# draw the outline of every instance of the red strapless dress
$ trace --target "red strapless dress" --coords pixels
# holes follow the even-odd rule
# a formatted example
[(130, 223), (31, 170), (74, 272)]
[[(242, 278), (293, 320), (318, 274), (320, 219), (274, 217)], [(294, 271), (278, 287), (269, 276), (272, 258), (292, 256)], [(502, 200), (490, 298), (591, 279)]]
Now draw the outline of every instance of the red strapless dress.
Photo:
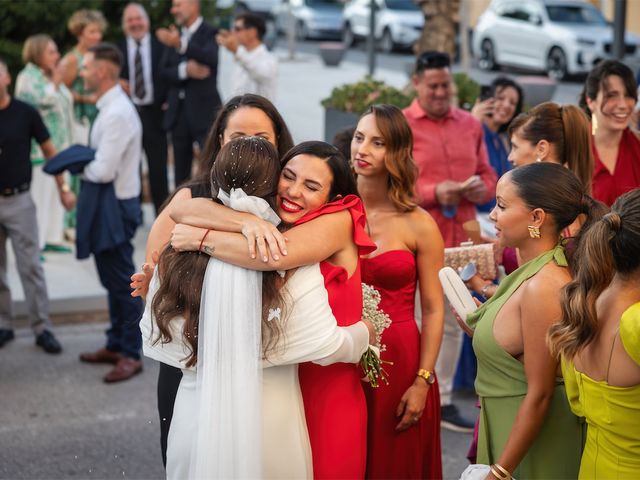
[[(366, 449), (367, 409), (361, 379), (362, 375), (359, 365), (341, 363), (323, 367), (308, 362), (299, 366), (299, 378), (312, 451), (314, 479), (351, 479), (364, 478), (366, 462)], [(339, 326), (348, 326), (360, 320), (362, 315), (362, 296), (360, 264), (350, 278), (343, 267), (323, 262), (319, 265), (324, 278), (330, 305)], [(353, 223), (353, 239), (361, 255), (372, 252), (376, 247), (366, 234), (364, 208), (360, 199), (352, 194), (340, 200), (328, 204), (298, 220), (297, 225), (322, 215), (347, 210), (351, 215)]]
[(396, 414), (396, 409), (404, 393), (414, 381), (419, 368), (420, 346), (420, 333), (414, 317), (417, 272), (415, 258), (412, 252), (401, 250), (391, 250), (370, 258), (362, 259), (362, 281), (377, 289), (381, 296), (380, 308), (393, 320), (390, 327), (383, 332), (382, 343), (387, 347), (381, 358), (394, 363), (384, 367), (388, 374), (389, 385), (381, 384), (377, 389), (365, 387), (368, 406), (368, 443), (367, 478), (403, 479), (442, 478), (441, 444), (440, 437), (440, 404), (438, 383), (434, 383), (429, 390), (423, 415), (419, 423), (403, 432), (396, 432), (395, 428), (400, 419)]

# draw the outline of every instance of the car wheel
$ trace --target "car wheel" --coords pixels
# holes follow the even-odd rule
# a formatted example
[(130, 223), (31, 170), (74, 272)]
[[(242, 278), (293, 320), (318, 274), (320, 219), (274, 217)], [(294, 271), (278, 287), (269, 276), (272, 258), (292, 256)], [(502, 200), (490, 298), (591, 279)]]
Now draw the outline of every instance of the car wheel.
[(551, 49), (547, 58), (547, 72), (549, 77), (559, 81), (564, 79), (567, 75), (567, 60), (566, 55), (562, 49), (558, 47), (555, 47)]
[(355, 37), (352, 30), (351, 29), (350, 25), (348, 23), (344, 25), (342, 33), (342, 41), (346, 48), (353, 46), (355, 43)]
[(381, 39), (379, 43), (381, 50), (386, 53), (390, 53), (394, 51), (396, 46), (391, 33), (389, 29), (385, 28), (382, 35)]
[(309, 36), (308, 30), (304, 22), (300, 21), (296, 23), (296, 27), (295, 32), (297, 41), (298, 40), (306, 40)]
[(495, 52), (493, 44), (491, 40), (485, 39), (481, 44), (479, 63), (479, 67), (483, 70), (491, 71), (497, 69), (497, 64), (495, 58)]

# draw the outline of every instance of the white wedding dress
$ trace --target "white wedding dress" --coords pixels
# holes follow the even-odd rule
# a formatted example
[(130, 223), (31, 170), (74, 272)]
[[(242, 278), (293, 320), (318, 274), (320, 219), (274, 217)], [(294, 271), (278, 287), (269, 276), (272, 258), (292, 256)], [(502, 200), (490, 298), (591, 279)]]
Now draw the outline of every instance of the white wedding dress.
[[(318, 264), (298, 268), (286, 282), (286, 303), (283, 334), (272, 354), (262, 362), (261, 465), (259, 478), (313, 478), (311, 452), (298, 376), (298, 363), (310, 361), (323, 365), (340, 362), (357, 363), (368, 346), (368, 328), (360, 322), (348, 327), (338, 327), (329, 305), (323, 277)], [(182, 340), (183, 318), (176, 318), (171, 323), (173, 342), (152, 344), (159, 333), (151, 312), (151, 301), (160, 284), (155, 273), (150, 285), (146, 308), (140, 324), (143, 340), (143, 351), (146, 356), (183, 370), (183, 375), (176, 398), (167, 447), (167, 478), (174, 479), (193, 478), (190, 462), (196, 442), (194, 435), (200, 420), (195, 412), (197, 381), (196, 369), (183, 366), (189, 352)], [(252, 458), (245, 458), (240, 461), (252, 462)]]

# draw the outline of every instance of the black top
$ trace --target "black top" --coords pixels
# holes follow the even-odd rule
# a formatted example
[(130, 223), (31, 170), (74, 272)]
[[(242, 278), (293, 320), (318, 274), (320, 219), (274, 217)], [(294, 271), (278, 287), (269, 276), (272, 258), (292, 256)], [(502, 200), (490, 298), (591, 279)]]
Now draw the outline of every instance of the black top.
[(15, 188), (31, 182), (32, 172), (32, 166), (30, 157), (31, 149), (31, 140), (35, 139), (39, 145), (51, 138), (48, 131), (36, 109), (24, 102), (11, 97), (9, 105), (4, 109), (0, 109), (0, 189)]

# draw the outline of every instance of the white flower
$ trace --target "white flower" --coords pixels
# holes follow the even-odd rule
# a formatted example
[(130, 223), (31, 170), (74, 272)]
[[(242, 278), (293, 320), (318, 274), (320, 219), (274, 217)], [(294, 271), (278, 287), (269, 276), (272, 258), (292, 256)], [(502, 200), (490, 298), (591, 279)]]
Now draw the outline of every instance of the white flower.
[(280, 320), (281, 314), (281, 309), (282, 308), (279, 307), (275, 308), (271, 308), (269, 309), (267, 321), (269, 322), (273, 320), (273, 319)]

